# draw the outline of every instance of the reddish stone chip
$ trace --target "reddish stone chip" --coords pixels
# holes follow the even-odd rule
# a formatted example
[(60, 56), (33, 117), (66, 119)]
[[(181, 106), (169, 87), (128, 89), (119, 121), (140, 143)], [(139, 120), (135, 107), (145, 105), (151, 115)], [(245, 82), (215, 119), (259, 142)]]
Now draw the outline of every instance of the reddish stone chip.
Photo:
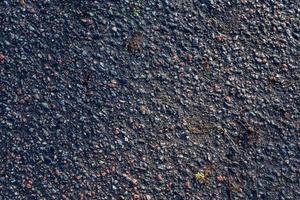
[(5, 59), (5, 56), (2, 54), (0, 54), (0, 63), (3, 63)]

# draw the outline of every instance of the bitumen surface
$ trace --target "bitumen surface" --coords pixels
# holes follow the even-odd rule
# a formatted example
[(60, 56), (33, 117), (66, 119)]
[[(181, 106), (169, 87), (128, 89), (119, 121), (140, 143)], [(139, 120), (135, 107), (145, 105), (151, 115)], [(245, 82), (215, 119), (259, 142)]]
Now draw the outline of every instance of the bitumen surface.
[(300, 0), (153, 0), (149, 1), (105, 0), (0, 0), (0, 200), (67, 199), (86, 200), (91, 199), (176, 200), (211, 199), (215, 200), (250, 199), (300, 199), (299, 159), (300, 107)]

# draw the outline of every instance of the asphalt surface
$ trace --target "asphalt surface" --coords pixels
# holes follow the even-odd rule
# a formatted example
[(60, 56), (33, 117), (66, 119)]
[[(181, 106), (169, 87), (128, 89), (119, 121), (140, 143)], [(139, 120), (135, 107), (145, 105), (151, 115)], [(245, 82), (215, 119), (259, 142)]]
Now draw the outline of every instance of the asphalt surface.
[(234, 1), (214, 0), (190, 0), (112, 1), (97, 0), (93, 1), (49, 0), (0, 0), (0, 199), (130, 199), (139, 200), (162, 199), (300, 199), (299, 159), (300, 99), (300, 2), (296, 0), (238, 0)]

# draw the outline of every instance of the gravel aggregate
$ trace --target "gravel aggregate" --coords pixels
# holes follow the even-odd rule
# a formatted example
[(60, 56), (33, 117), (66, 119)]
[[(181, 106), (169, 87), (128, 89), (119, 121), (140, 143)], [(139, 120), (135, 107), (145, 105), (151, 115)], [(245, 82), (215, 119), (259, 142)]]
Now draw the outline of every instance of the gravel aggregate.
[(135, 200), (170, 199), (300, 199), (299, 157), (300, 139), (300, 0), (150, 0), (90, 0), (82, 1), (60, 0), (1, 0), (0, 5), (0, 199), (131, 199)]

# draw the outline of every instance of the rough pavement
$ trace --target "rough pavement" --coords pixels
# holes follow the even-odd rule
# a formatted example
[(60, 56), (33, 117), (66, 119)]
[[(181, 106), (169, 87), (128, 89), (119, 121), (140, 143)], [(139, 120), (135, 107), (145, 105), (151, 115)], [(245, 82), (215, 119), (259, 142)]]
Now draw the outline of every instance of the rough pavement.
[(299, 178), (300, 80), (300, 2), (296, 0), (197, 0), (154, 0), (148, 1), (110, 0), (79, 1), (63, 0), (1, 0), (0, 5), (0, 199), (138, 199), (300, 199)]

